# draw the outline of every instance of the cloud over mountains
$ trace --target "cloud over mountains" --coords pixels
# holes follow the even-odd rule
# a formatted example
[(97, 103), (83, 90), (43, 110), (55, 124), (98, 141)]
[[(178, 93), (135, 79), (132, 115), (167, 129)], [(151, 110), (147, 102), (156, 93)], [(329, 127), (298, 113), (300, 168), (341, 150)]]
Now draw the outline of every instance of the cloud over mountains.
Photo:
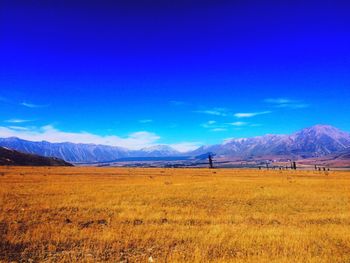
[[(137, 150), (143, 148), (150, 147), (158, 144), (161, 137), (154, 133), (145, 131), (141, 131), (130, 133), (127, 137), (122, 137), (114, 135), (110, 135), (104, 136), (82, 131), (83, 132), (67, 132), (57, 129), (51, 125), (47, 125), (37, 128), (34, 127), (28, 128), (16, 126), (4, 127), (0, 126), (0, 137), (6, 138), (9, 137), (16, 137), (31, 141), (46, 141), (54, 143), (67, 142), (76, 143), (105, 145), (123, 147), (128, 149)], [(179, 151), (186, 151), (193, 150), (199, 147), (199, 144), (195, 142), (178, 142), (170, 145), (175, 149)]]

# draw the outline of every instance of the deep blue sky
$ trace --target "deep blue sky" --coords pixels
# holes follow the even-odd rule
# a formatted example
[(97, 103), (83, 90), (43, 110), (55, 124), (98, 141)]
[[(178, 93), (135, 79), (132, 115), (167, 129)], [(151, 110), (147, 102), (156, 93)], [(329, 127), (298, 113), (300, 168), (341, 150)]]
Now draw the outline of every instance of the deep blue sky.
[(310, 1), (283, 3), (260, 1), (126, 1), (22, 1), (1, 1), (0, 16), (0, 136), (12, 135), (49, 139), (56, 134), (70, 132), (74, 141), (79, 141), (81, 131), (96, 135), (96, 142), (100, 142), (101, 136), (113, 135), (126, 139), (120, 143), (128, 147), (130, 136), (139, 139), (137, 132), (144, 131), (140, 146), (162, 143), (173, 144), (187, 142), (198, 144), (217, 143), (226, 138), (255, 136), (270, 133), (288, 133), (319, 123), (333, 125), (350, 132), (350, 18), (349, 14), (350, 6), (342, 1)]

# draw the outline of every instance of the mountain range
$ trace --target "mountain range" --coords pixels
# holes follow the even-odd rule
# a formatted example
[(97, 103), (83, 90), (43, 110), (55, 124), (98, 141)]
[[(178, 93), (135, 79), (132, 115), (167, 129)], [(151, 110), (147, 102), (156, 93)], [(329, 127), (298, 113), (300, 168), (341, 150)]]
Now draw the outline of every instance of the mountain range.
[(13, 137), (7, 138), (0, 138), (0, 146), (17, 150), (23, 152), (59, 158), (69, 162), (78, 163), (85, 163), (102, 162), (116, 160), (124, 158), (147, 157), (174, 157), (189, 156), (191, 157), (200, 156), (209, 152), (214, 154), (219, 158), (248, 160), (246, 159), (269, 158), (280, 159), (284, 158), (295, 159), (315, 158), (324, 156), (347, 150), (350, 146), (350, 134), (328, 125), (318, 125), (304, 129), (289, 135), (275, 135), (271, 134), (257, 137), (228, 140), (221, 144), (203, 146), (191, 152), (182, 153), (166, 145), (158, 145), (138, 150), (131, 150), (121, 147), (103, 145), (87, 144), (77, 144), (68, 142), (56, 143), (52, 143), (45, 141), (38, 142), (28, 141)]
[(286, 157), (296, 159), (300, 159), (323, 156), (343, 150), (350, 147), (350, 134), (342, 131), (334, 127), (326, 125), (318, 125), (304, 129), (290, 135), (274, 135), (272, 134), (250, 138), (236, 139), (229, 140), (222, 144), (206, 146), (203, 146), (191, 153), (194, 155), (205, 152), (212, 152), (221, 157), (235, 157), (245, 159), (273, 156)]
[(179, 156), (182, 154), (169, 146), (165, 145), (161, 145), (144, 148), (140, 150), (130, 150), (125, 148), (105, 145), (87, 144), (77, 144), (68, 142), (56, 143), (51, 143), (46, 141), (36, 142), (24, 140), (16, 137), (12, 137), (8, 138), (0, 138), (0, 146), (1, 146), (27, 153), (37, 154), (44, 156), (61, 158), (69, 162), (78, 163), (88, 163), (110, 161), (123, 158), (142, 157), (158, 157)]

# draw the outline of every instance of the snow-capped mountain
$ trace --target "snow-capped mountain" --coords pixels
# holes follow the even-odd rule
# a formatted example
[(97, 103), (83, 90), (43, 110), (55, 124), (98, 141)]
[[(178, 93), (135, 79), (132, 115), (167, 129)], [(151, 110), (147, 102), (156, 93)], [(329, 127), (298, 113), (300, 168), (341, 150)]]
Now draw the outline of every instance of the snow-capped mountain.
[(172, 156), (176, 156), (181, 155), (181, 153), (173, 148), (167, 145), (158, 145), (149, 147), (145, 148), (142, 148), (140, 151), (141, 156), (144, 157), (159, 157)]
[(62, 143), (51, 143), (46, 141), (36, 142), (19, 139), (14, 137), (8, 138), (0, 138), (0, 146), (1, 146), (27, 153), (36, 154), (49, 157), (55, 157), (63, 159), (67, 161), (77, 163), (102, 162), (115, 160), (120, 158), (133, 157), (160, 157), (177, 156), (182, 154), (169, 146), (163, 145), (154, 146), (138, 150), (130, 150), (125, 148), (105, 145), (85, 144), (78, 144), (66, 142)]
[(313, 153), (313, 157), (323, 156), (328, 154), (342, 150), (350, 146), (350, 134), (342, 131), (334, 127), (325, 125), (317, 125), (310, 128), (307, 128), (295, 133), (290, 136), (292, 141), (294, 142), (293, 147), (293, 151), (298, 152), (302, 154), (308, 155), (309, 153)]
[(290, 135), (275, 135), (271, 134), (263, 136), (228, 140), (221, 144), (203, 146), (194, 151), (185, 153), (181, 153), (167, 145), (158, 145), (145, 148), (138, 150), (130, 150), (126, 148), (102, 145), (65, 143), (36, 142), (28, 141), (17, 138), (8, 138), (0, 139), (0, 146), (28, 153), (60, 158), (66, 161), (75, 163), (80, 162), (99, 162), (112, 161), (120, 158), (133, 157), (162, 157), (185, 156), (199, 156), (209, 152), (213, 153), (218, 157), (247, 159), (271, 156), (290, 157), (299, 159), (323, 156), (343, 150), (350, 147), (350, 134), (328, 125), (318, 125), (304, 129)]
[(306, 158), (323, 156), (338, 151), (342, 150), (350, 146), (350, 134), (342, 131), (334, 127), (326, 125), (316, 125), (302, 130), (290, 135), (268, 135), (243, 139), (233, 139), (221, 144), (201, 147), (193, 152), (192, 154), (197, 155), (206, 152), (213, 152), (222, 157), (234, 157), (251, 158), (265, 156), (291, 156), (295, 158)]
[(96, 162), (108, 160), (121, 158), (130, 156), (130, 150), (120, 147), (115, 147), (102, 145), (86, 144), (76, 144), (67, 142), (63, 143), (52, 143), (45, 141), (40, 142), (36, 142), (28, 141), (17, 138), (12, 137), (10, 138), (0, 139), (0, 146), (2, 146), (13, 149), (23, 152), (45, 156), (50, 157), (55, 157), (63, 159), (70, 162)]

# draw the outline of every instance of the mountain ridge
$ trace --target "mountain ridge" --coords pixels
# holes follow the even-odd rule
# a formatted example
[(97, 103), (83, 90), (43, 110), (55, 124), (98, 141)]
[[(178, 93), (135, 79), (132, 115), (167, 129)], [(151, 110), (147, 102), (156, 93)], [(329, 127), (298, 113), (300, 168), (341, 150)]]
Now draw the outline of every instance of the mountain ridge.
[(284, 155), (288, 155), (293, 158), (306, 158), (323, 156), (346, 148), (350, 146), (350, 134), (328, 125), (316, 125), (311, 127), (300, 130), (289, 135), (277, 134), (279, 135), (270, 134), (248, 138), (231, 139), (223, 143), (210, 146), (203, 146), (192, 152), (194, 155), (201, 154), (206, 151), (209, 152), (215, 152), (218, 156), (241, 157), (245, 158), (272, 155), (280, 156)]
[(156, 145), (143, 148), (139, 150), (130, 150), (123, 147), (95, 144), (73, 143), (69, 142), (51, 143), (46, 141), (34, 142), (20, 139), (16, 137), (0, 138), (0, 146), (6, 147), (24, 152), (60, 158), (73, 163), (103, 162), (123, 158), (146, 157), (199, 156), (209, 152), (215, 153), (218, 158), (236, 158), (247, 159), (269, 157), (273, 156), (286, 158), (301, 159), (321, 157), (350, 147), (350, 134), (332, 126), (328, 125), (316, 125), (311, 127), (305, 128), (288, 135), (280, 134), (270, 134), (254, 137), (233, 139), (227, 140), (220, 144), (208, 145), (204, 145), (193, 151), (183, 153), (176, 150), (168, 145)]
[(183, 155), (168, 145), (164, 149), (164, 145), (160, 145), (160, 147), (155, 146), (144, 148), (140, 150), (130, 150), (124, 147), (94, 144), (74, 143), (68, 142), (52, 143), (45, 141), (31, 141), (25, 140), (15, 137), (11, 137), (7, 138), (0, 138), (0, 146), (28, 153), (42, 155), (48, 157), (55, 157), (63, 159), (67, 161), (76, 163), (83, 162), (102, 162), (129, 157), (158, 157), (179, 156)]

